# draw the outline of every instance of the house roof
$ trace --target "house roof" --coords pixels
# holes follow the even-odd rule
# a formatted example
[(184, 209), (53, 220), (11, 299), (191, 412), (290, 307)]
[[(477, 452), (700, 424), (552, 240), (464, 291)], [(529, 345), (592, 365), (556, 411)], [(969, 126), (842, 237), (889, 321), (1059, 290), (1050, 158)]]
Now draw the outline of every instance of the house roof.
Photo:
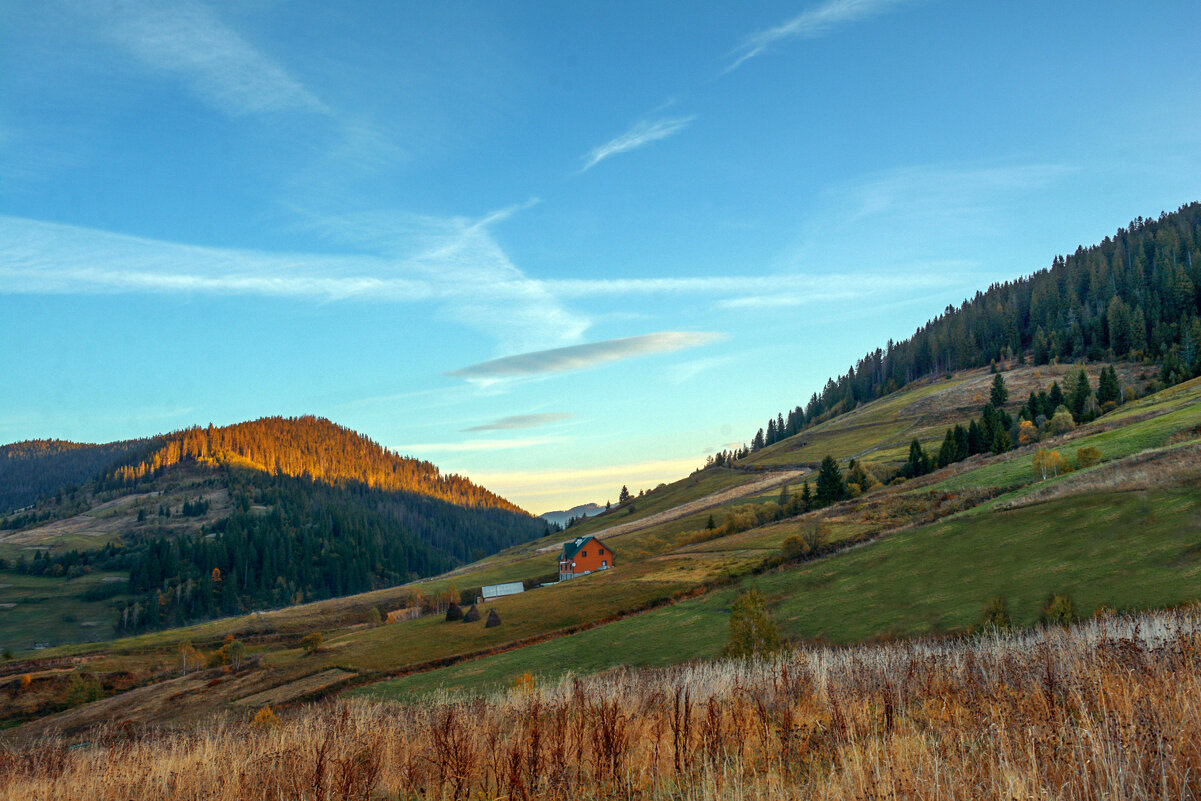
[[(579, 537), (563, 544), (563, 550), (560, 559), (562, 561), (568, 561), (574, 558), (579, 551), (590, 541), (596, 538), (590, 535)], [(598, 544), (603, 545), (599, 540), (596, 540)], [(610, 552), (613, 549), (609, 548)]]

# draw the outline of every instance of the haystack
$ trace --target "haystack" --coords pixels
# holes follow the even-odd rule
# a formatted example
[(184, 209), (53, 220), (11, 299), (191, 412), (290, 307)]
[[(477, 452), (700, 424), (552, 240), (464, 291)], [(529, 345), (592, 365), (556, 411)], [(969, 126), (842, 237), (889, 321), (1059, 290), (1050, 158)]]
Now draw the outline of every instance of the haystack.
[(466, 623), (477, 622), (480, 618), (480, 613), (477, 606), (473, 604), (470, 607), (463, 617), (462, 622)]
[(446, 612), (446, 622), (459, 621), (463, 618), (463, 613), (458, 604), (452, 602), (449, 605)]
[(484, 627), (488, 628), (501, 625), (501, 621), (500, 617), (495, 609), (491, 609)]

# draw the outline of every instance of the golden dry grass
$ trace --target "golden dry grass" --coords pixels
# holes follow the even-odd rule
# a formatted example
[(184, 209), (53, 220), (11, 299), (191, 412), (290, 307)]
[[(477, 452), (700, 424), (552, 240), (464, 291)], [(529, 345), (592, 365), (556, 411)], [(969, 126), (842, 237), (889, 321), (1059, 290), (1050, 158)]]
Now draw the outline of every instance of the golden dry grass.
[(325, 703), (282, 715), (267, 712), (183, 731), (141, 731), (113, 726), (93, 731), (86, 746), (74, 748), (54, 738), (0, 751), (0, 801), (63, 800), (95, 801), (189, 799), (577, 799), (831, 799), (1196, 798), (1201, 791), (1201, 621), (1187, 612), (1130, 619), (1094, 621), (1080, 628), (972, 640), (800, 651), (769, 663), (715, 662), (657, 671), (624, 671), (537, 687), (526, 681), (505, 694), (473, 701), (437, 698), (415, 706), (360, 702)]

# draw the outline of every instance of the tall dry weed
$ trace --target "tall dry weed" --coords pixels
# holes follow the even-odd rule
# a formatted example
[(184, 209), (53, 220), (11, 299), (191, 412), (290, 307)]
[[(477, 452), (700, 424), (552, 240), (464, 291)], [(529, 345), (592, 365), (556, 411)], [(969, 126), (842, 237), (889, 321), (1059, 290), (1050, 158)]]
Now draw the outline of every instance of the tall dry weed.
[(830, 799), (1195, 798), (1201, 795), (1201, 622), (1191, 611), (1131, 618), (1098, 619), (1073, 628), (1009, 634), (994, 631), (972, 640), (801, 650), (767, 662), (710, 662), (659, 670), (625, 671), (514, 688), (483, 699), (440, 697), (421, 704), (326, 702), (279, 714), (277, 726), (225, 720), (189, 731), (131, 732), (121, 726), (96, 730), (82, 746), (51, 739), (0, 750), (0, 801), (233, 799), (250, 801), (384, 799), (647, 799)]

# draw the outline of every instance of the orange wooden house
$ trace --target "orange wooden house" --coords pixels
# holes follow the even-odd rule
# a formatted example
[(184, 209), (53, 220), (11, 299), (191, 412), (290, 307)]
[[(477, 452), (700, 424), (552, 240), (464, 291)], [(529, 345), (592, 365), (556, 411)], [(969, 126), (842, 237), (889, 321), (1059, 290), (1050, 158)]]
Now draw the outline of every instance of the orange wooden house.
[(609, 569), (615, 565), (614, 555), (611, 549), (592, 536), (583, 536), (563, 544), (563, 548), (559, 561), (559, 581), (566, 580), (600, 570)]

